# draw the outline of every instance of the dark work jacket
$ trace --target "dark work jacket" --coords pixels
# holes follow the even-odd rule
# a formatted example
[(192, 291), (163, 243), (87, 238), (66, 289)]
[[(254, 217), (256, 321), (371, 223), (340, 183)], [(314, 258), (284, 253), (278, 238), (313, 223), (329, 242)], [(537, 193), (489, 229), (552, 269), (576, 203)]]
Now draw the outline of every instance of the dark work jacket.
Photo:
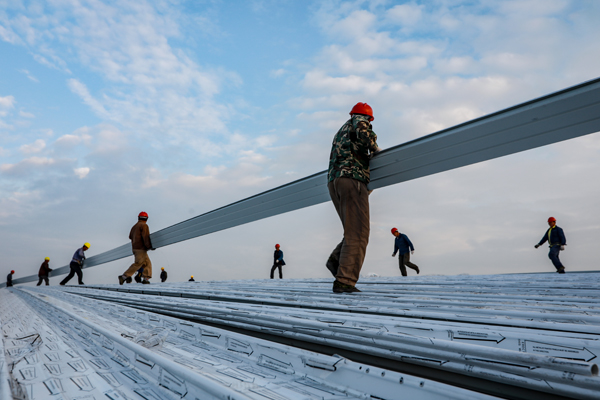
[(556, 226), (553, 228), (549, 228), (544, 235), (538, 244), (538, 245), (542, 245), (544, 243), (548, 240), (548, 233), (551, 229), (549, 246), (552, 247), (558, 245), (566, 245), (566, 239), (562, 228)]
[[(283, 259), (283, 252), (280, 250), (275, 250), (274, 253), (274, 264), (279, 265), (286, 265), (285, 261)], [(279, 260), (279, 264), (278, 262)]]
[(166, 281), (167, 279), (167, 273), (164, 269), (163, 271), (161, 271), (160, 277), (161, 281)]
[(407, 254), (410, 250), (414, 251), (414, 247), (412, 243), (409, 239), (406, 234), (400, 234), (399, 236), (395, 238), (395, 242), (393, 255), (395, 256), (398, 251), (400, 255)]
[(13, 286), (12, 279), (12, 274), (9, 273), (7, 276), (6, 282), (6, 286), (8, 287), (12, 287)]
[(48, 261), (44, 261), (40, 267), (38, 274), (38, 276), (48, 276), (50, 271), (52, 271), (53, 270), (49, 268), (49, 263)]
[(194, 278), (191, 278), (187, 281), (191, 282), (195, 282)]
[(152, 244), (150, 238), (150, 233), (149, 228), (146, 221), (140, 220), (132, 227), (129, 237), (132, 243), (132, 250), (148, 250), (152, 249)]

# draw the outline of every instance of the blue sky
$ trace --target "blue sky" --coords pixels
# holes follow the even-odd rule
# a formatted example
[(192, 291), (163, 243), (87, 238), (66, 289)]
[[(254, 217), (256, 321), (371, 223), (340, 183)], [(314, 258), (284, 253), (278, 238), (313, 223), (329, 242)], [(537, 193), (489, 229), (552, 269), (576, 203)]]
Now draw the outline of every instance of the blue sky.
[[(0, 1), (0, 270), (18, 269), (20, 276), (34, 274), (46, 255), (56, 267), (67, 264), (73, 251), (84, 241), (92, 242), (91, 256), (123, 244), (139, 210), (149, 211), (152, 231), (268, 189), (325, 169), (332, 138), (358, 100), (373, 105), (380, 148), (386, 148), (599, 76), (600, 3), (593, 1), (444, 1), (418, 2), (386, 1), (100, 1), (96, 0)], [(371, 199), (372, 233), (364, 273), (398, 274), (392, 255), (391, 225), (407, 233), (418, 249), (414, 260), (426, 274), (484, 273), (551, 270), (543, 250), (531, 250), (545, 229), (545, 219), (554, 214), (567, 232), (570, 252), (563, 253), (568, 267), (575, 269), (596, 269), (593, 234), (600, 226), (593, 219), (600, 190), (595, 184), (600, 144), (597, 134), (375, 191)], [(192, 274), (205, 280), (267, 277), (272, 245), (279, 242), (286, 253), (287, 277), (328, 276), (321, 264), (341, 236), (341, 227), (330, 203), (167, 247), (152, 254), (156, 267), (168, 266), (177, 280)], [(96, 282), (113, 282), (130, 261), (125, 259), (85, 273)]]

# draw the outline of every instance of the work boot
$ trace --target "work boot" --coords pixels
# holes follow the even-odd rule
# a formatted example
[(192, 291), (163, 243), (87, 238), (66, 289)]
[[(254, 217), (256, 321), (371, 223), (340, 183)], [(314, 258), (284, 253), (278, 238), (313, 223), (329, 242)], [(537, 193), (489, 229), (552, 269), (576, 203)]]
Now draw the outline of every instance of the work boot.
[(126, 280), (126, 277), (124, 275), (120, 275), (118, 278), (120, 286), (121, 285), (123, 285)]
[(331, 255), (326, 263), (326, 265), (327, 269), (332, 273), (333, 277), (336, 277), (339, 266), (339, 260), (336, 259), (332, 256)]
[(130, 284), (132, 282), (132, 278), (131, 277), (127, 277), (125, 281), (126, 283)]
[(416, 268), (416, 273), (419, 274), (420, 272), (420, 270), (417, 266)]
[(565, 272), (565, 268), (563, 267), (561, 268), (557, 271), (559, 274), (564, 274)]
[(336, 280), (335, 280), (333, 284), (333, 292), (336, 293), (345, 293), (362, 292), (354, 286), (345, 284)]
[[(134, 277), (136, 278), (134, 278), (137, 283), (141, 283), (142, 281), (142, 279), (140, 275), (139, 274)], [(128, 283), (132, 281), (130, 279), (130, 281)]]
[(142, 282), (142, 284), (150, 284), (150, 283), (147, 279), (143, 279)]

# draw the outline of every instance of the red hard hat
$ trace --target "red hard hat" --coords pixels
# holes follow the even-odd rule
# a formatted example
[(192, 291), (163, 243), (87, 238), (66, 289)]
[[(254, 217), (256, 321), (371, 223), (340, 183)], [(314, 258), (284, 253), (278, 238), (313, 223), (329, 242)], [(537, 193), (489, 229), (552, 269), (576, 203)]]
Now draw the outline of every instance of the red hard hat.
[(148, 219), (148, 215), (147, 213), (142, 211), (142, 212), (139, 213), (138, 218), (141, 218)]
[(551, 222), (556, 222), (556, 219), (554, 217), (550, 217), (549, 219), (548, 217), (548, 223)]
[(275, 247), (278, 248), (281, 246), (278, 244), (276, 244)]
[(370, 117), (369, 121), (373, 121), (374, 120), (372, 107), (367, 104), (368, 103), (363, 103), (359, 102), (354, 106), (350, 112), (350, 115), (356, 114), (360, 114), (369, 116)]
[(396, 232), (398, 232), (398, 229), (394, 227), (394, 228), (391, 229), (391, 233), (394, 234)]
[(11, 274), (14, 274), (16, 272), (13, 270), (11, 270)]

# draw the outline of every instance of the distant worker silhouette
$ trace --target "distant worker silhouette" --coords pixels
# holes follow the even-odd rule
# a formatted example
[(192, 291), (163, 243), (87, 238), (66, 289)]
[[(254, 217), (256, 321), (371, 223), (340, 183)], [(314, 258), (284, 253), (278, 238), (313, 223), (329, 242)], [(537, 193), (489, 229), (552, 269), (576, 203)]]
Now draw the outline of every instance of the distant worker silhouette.
[(283, 259), (283, 253), (280, 249), (280, 245), (276, 243), (275, 247), (274, 256), (274, 262), (270, 272), (270, 279), (274, 279), (274, 273), (275, 269), (279, 268), (279, 278), (281, 279), (283, 278), (282, 271), (282, 266), (286, 265), (285, 261)]
[(12, 276), (15, 272), (14, 270), (10, 270), (12, 271), (7, 275), (6, 282), (6, 287), (13, 287)]
[(49, 267), (49, 263), (50, 259), (49, 257), (45, 257), (45, 261), (41, 264), (38, 274), (39, 280), (36, 286), (40, 286), (42, 283), (42, 281), (45, 281), (46, 285), (49, 285), (49, 272), (53, 271)]
[(161, 272), (160, 276), (161, 282), (165, 282), (167, 279), (167, 273), (164, 268), (163, 266), (161, 269)]
[(149, 280), (152, 276), (152, 264), (147, 253), (150, 250), (155, 250), (151, 242), (149, 228), (147, 224), (148, 216), (147, 212), (140, 212), (138, 216), (138, 221), (130, 230), (129, 238), (132, 244), (132, 250), (134, 257), (134, 262), (123, 274), (118, 277), (119, 283), (121, 286), (124, 282), (131, 283), (133, 274), (137, 271), (143, 268), (142, 273), (143, 278), (141, 283), (146, 284), (150, 284)]
[(412, 243), (406, 235), (399, 232), (397, 228), (391, 228), (391, 232), (395, 237), (394, 251), (391, 257), (395, 257), (396, 253), (399, 252), (399, 268), (401, 272), (402, 276), (407, 276), (406, 266), (414, 270), (419, 274), (420, 272), (419, 267), (410, 261), (410, 255), (414, 253), (414, 247)]
[(549, 217), (548, 222), (549, 228), (544, 235), (538, 244), (533, 247), (538, 248), (545, 242), (548, 241), (549, 247), (549, 251), (548, 256), (552, 262), (558, 273), (565, 273), (565, 268), (558, 257), (561, 250), (565, 250), (566, 240), (563, 230), (556, 225), (556, 219), (553, 217)]
[(66, 284), (76, 273), (78, 278), (78, 285), (84, 285), (82, 278), (83, 274), (82, 271), (82, 267), (86, 258), (84, 252), (88, 250), (91, 245), (86, 242), (82, 247), (76, 250), (70, 263), (70, 272), (60, 283), (61, 286)]
[(350, 112), (351, 118), (339, 129), (334, 138), (331, 151), (328, 172), (328, 189), (334, 206), (343, 225), (343, 239), (332, 252), (326, 264), (335, 279), (332, 289), (334, 293), (342, 293), (361, 292), (355, 286), (358, 280), (365, 256), (370, 233), (369, 198), (368, 185), (370, 181), (370, 158), (380, 150), (377, 144), (377, 137), (370, 122), (374, 120), (372, 107), (365, 103), (357, 103)]
[(190, 279), (187, 281), (191, 282), (195, 282), (193, 274)]

